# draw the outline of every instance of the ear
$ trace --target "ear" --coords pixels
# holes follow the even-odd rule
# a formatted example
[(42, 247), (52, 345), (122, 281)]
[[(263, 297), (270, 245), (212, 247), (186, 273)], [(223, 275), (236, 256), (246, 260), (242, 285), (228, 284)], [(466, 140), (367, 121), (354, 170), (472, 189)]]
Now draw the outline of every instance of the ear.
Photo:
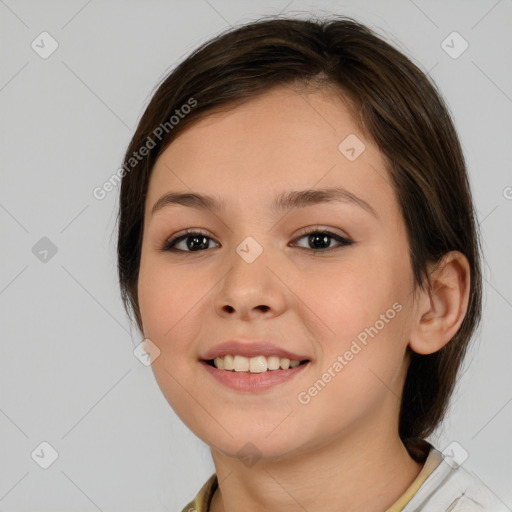
[(415, 312), (416, 316), (409, 343), (410, 348), (415, 352), (421, 354), (430, 354), (436, 352), (449, 342), (458, 330), (465, 316), (468, 306), (470, 286), (470, 268), (469, 263), (465, 255), (458, 251), (451, 251), (443, 256), (439, 262), (429, 270), (430, 286), (427, 281), (426, 289), (418, 292), (417, 308)]

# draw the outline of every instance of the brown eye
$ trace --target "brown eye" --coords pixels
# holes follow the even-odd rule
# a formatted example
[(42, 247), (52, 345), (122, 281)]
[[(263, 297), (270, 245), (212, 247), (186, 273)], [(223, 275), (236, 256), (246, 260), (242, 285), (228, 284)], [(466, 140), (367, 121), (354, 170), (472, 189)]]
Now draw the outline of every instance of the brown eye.
[(315, 229), (302, 234), (297, 240), (307, 237), (307, 242), (308, 246), (303, 248), (318, 252), (329, 252), (327, 251), (337, 248), (331, 246), (332, 240), (333, 238), (338, 244), (338, 248), (341, 247), (350, 245), (354, 243), (353, 241), (327, 230), (323, 230)]
[[(176, 236), (167, 241), (162, 249), (163, 251), (200, 252), (209, 248), (209, 241), (212, 240), (209, 236), (199, 231), (187, 230), (186, 234)], [(180, 243), (182, 247), (177, 247)]]

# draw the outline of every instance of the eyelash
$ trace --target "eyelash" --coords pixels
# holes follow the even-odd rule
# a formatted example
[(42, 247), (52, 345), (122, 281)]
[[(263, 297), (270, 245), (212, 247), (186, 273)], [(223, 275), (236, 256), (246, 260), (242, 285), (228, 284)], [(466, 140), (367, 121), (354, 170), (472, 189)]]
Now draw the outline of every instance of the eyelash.
[[(340, 243), (339, 247), (329, 247), (325, 249), (311, 249), (302, 247), (298, 247), (313, 252), (314, 254), (330, 252), (335, 249), (339, 249), (348, 246), (352, 245), (354, 241), (325, 229), (314, 228), (309, 230), (306, 227), (306, 231), (302, 231), (300, 235), (294, 240), (297, 240), (312, 234), (324, 234)], [(172, 238), (166, 241), (162, 249), (165, 252), (171, 252), (194, 253), (205, 252), (205, 250), (199, 250), (195, 251), (176, 249), (174, 246), (181, 241), (186, 239), (194, 235), (200, 235), (212, 240), (214, 240), (201, 230), (187, 229), (184, 234)]]

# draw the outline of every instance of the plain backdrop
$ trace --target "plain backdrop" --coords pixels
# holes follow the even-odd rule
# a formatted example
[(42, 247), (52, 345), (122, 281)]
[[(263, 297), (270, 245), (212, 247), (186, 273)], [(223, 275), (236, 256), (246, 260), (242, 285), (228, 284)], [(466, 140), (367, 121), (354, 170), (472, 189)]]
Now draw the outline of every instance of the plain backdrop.
[(0, 0), (0, 66), (1, 150), (0, 214), (2, 255), (0, 271), (1, 348), (0, 363), (0, 510), (4, 512), (143, 511), (180, 511), (214, 471), (209, 449), (180, 422), (162, 395), (151, 372), (132, 353), (141, 340), (130, 326), (122, 306), (117, 283), (115, 218), (118, 204), (118, 187), (100, 201), (92, 195), (121, 165), (123, 154), (154, 88), (168, 72), (197, 46), (227, 28), (279, 12), (294, 16), (345, 14), (370, 25), (434, 78), (451, 109), (467, 160), (483, 238), (485, 287), (484, 316), (447, 418), (432, 441), (441, 451), (455, 441), (469, 454), (463, 466), (475, 472), (508, 507), (512, 507), (512, 373), (510, 369), (512, 358), (512, 174), (509, 166), (512, 161), (512, 1), (448, 1), (237, 1), (233, 0), (145, 1), (108, 0), (38, 1)]

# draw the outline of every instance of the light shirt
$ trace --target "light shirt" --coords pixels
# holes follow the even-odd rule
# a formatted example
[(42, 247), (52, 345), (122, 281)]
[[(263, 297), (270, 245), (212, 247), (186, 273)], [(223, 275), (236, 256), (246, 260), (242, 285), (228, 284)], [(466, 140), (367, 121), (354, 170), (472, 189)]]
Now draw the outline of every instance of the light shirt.
[[(454, 460), (445, 458), (441, 452), (430, 446), (428, 456), (421, 471), (413, 482), (392, 506), (384, 512), (510, 512), (509, 508), (475, 475), (461, 466), (457, 465)], [(182, 512), (209, 512), (209, 506), (214, 493), (218, 487), (218, 481), (215, 472), (206, 482), (192, 501), (186, 505)]]

